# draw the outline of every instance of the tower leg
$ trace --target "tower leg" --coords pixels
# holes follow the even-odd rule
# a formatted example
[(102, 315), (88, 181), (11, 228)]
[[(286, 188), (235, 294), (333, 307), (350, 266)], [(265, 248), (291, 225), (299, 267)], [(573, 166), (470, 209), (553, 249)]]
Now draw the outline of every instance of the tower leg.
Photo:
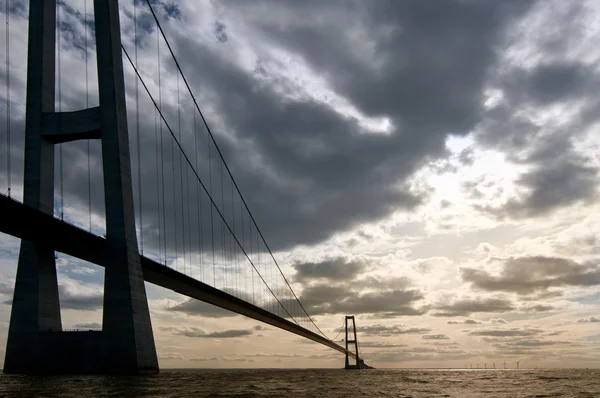
[(120, 34), (118, 0), (94, 0), (96, 27), (97, 56), (101, 118), (102, 148), (105, 188), (107, 253), (108, 258), (105, 275), (105, 282), (103, 324), (106, 342), (106, 365), (109, 372), (124, 373), (143, 371), (158, 371), (158, 364), (136, 236), (127, 126), (123, 69)]
[[(27, 84), (24, 180), (24, 190), (23, 201), (27, 205), (49, 214), (53, 214), (54, 188), (54, 146), (43, 139), (41, 125), (43, 112), (54, 113), (55, 40), (56, 0), (32, 1), (30, 7)], [(22, 240), (19, 256), (11, 313), (4, 368), (4, 373), (27, 373), (36, 372), (43, 368), (42, 352), (46, 347), (39, 337), (39, 331), (61, 331), (61, 320), (54, 249)]]

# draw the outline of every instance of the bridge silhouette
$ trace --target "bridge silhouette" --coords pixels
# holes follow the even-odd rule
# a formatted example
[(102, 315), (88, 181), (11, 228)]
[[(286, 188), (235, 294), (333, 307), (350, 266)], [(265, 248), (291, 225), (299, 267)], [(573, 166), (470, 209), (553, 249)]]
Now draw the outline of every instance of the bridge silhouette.
[[(61, 57), (61, 33), (65, 28), (56, 0), (30, 0), (29, 17), (23, 187), (23, 202), (13, 198), (10, 151), (11, 136), (10, 97), (9, 1), (6, 6), (7, 66), (7, 195), (0, 195), (0, 231), (21, 239), (21, 243), (4, 366), (4, 373), (98, 373), (135, 374), (158, 371), (158, 363), (145, 288), (145, 281), (283, 329), (345, 354), (345, 369), (368, 368), (360, 354), (354, 316), (346, 316), (344, 346), (339, 345), (320, 330), (293, 289), (276, 260), (230, 170), (160, 23), (162, 18), (149, 2), (133, 1), (133, 37), (122, 41), (118, 0), (93, 0), (93, 18), (89, 18), (87, 8), (80, 22), (85, 32), (86, 101), (78, 101), (79, 109), (63, 111)], [(62, 328), (55, 252), (63, 253), (105, 268), (102, 331), (66, 331)], [(64, 145), (77, 141), (87, 142), (89, 217), (87, 229), (81, 219), (68, 215), (68, 197), (65, 193)], [(88, 43), (95, 37), (99, 105), (91, 107), (88, 71)], [(98, 233), (92, 222), (92, 186), (103, 186), (105, 228)], [(162, 99), (175, 94), (161, 79), (162, 63), (169, 61), (177, 76), (176, 108)], [(154, 71), (138, 59), (138, 48), (149, 45), (152, 34), (156, 34), (156, 65)], [(100, 142), (103, 181), (92, 181), (90, 142)], [(127, 93), (126, 74), (135, 81), (133, 93)], [(128, 113), (127, 102), (133, 99), (135, 124)], [(145, 29), (138, 35), (138, 15), (144, 17)], [(130, 143), (134, 143), (137, 162), (132, 161)], [(152, 124), (150, 115), (154, 116), (153, 134), (143, 130)], [(86, 181), (70, 180), (84, 188)], [(129, 133), (131, 123), (135, 126), (133, 138)]]

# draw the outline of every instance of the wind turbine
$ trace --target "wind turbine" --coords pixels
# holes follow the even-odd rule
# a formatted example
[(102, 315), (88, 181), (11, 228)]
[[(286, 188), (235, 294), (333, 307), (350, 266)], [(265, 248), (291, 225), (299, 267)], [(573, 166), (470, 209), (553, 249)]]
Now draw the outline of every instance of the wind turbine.
[(519, 365), (520, 361), (516, 361), (517, 369), (519, 369)]
[(479, 369), (479, 364), (477, 362), (477, 369)]
[(496, 369), (495, 362), (493, 364), (493, 369)]
[(484, 369), (487, 369), (487, 363), (484, 363)]
[(506, 369), (506, 363), (504, 360), (503, 365), (504, 363), (504, 369)]

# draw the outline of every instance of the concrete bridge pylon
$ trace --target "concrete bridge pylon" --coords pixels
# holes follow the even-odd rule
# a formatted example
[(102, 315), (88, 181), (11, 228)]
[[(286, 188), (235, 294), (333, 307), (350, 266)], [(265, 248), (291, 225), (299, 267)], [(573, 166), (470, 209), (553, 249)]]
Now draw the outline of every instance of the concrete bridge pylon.
[(124, 81), (119, 18), (118, 0), (94, 0), (95, 31), (97, 51), (99, 106), (72, 112), (55, 112), (56, 0), (30, 0), (25, 141), (24, 204), (47, 214), (53, 214), (54, 198), (54, 151), (57, 144), (84, 139), (101, 139), (106, 213), (106, 259), (102, 331), (66, 332), (62, 329), (54, 247), (38, 242), (21, 241), (5, 359), (4, 372), (22, 374), (59, 374), (64, 373), (134, 374), (158, 372), (158, 363), (136, 236)]

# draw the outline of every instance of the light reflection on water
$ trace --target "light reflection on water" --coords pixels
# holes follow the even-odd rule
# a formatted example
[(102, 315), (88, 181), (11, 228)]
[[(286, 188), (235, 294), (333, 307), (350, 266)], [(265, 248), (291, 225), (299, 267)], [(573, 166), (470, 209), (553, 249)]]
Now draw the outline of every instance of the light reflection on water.
[(363, 371), (325, 370), (164, 370), (158, 375), (135, 377), (87, 376), (55, 376), (51, 377), (4, 375), (0, 376), (0, 396), (31, 397), (93, 397), (102, 396), (123, 397), (127, 396), (164, 397), (204, 396), (209, 397), (233, 396), (240, 397), (337, 397), (360, 396), (439, 397), (600, 397), (600, 369), (497, 370), (367, 370)]

